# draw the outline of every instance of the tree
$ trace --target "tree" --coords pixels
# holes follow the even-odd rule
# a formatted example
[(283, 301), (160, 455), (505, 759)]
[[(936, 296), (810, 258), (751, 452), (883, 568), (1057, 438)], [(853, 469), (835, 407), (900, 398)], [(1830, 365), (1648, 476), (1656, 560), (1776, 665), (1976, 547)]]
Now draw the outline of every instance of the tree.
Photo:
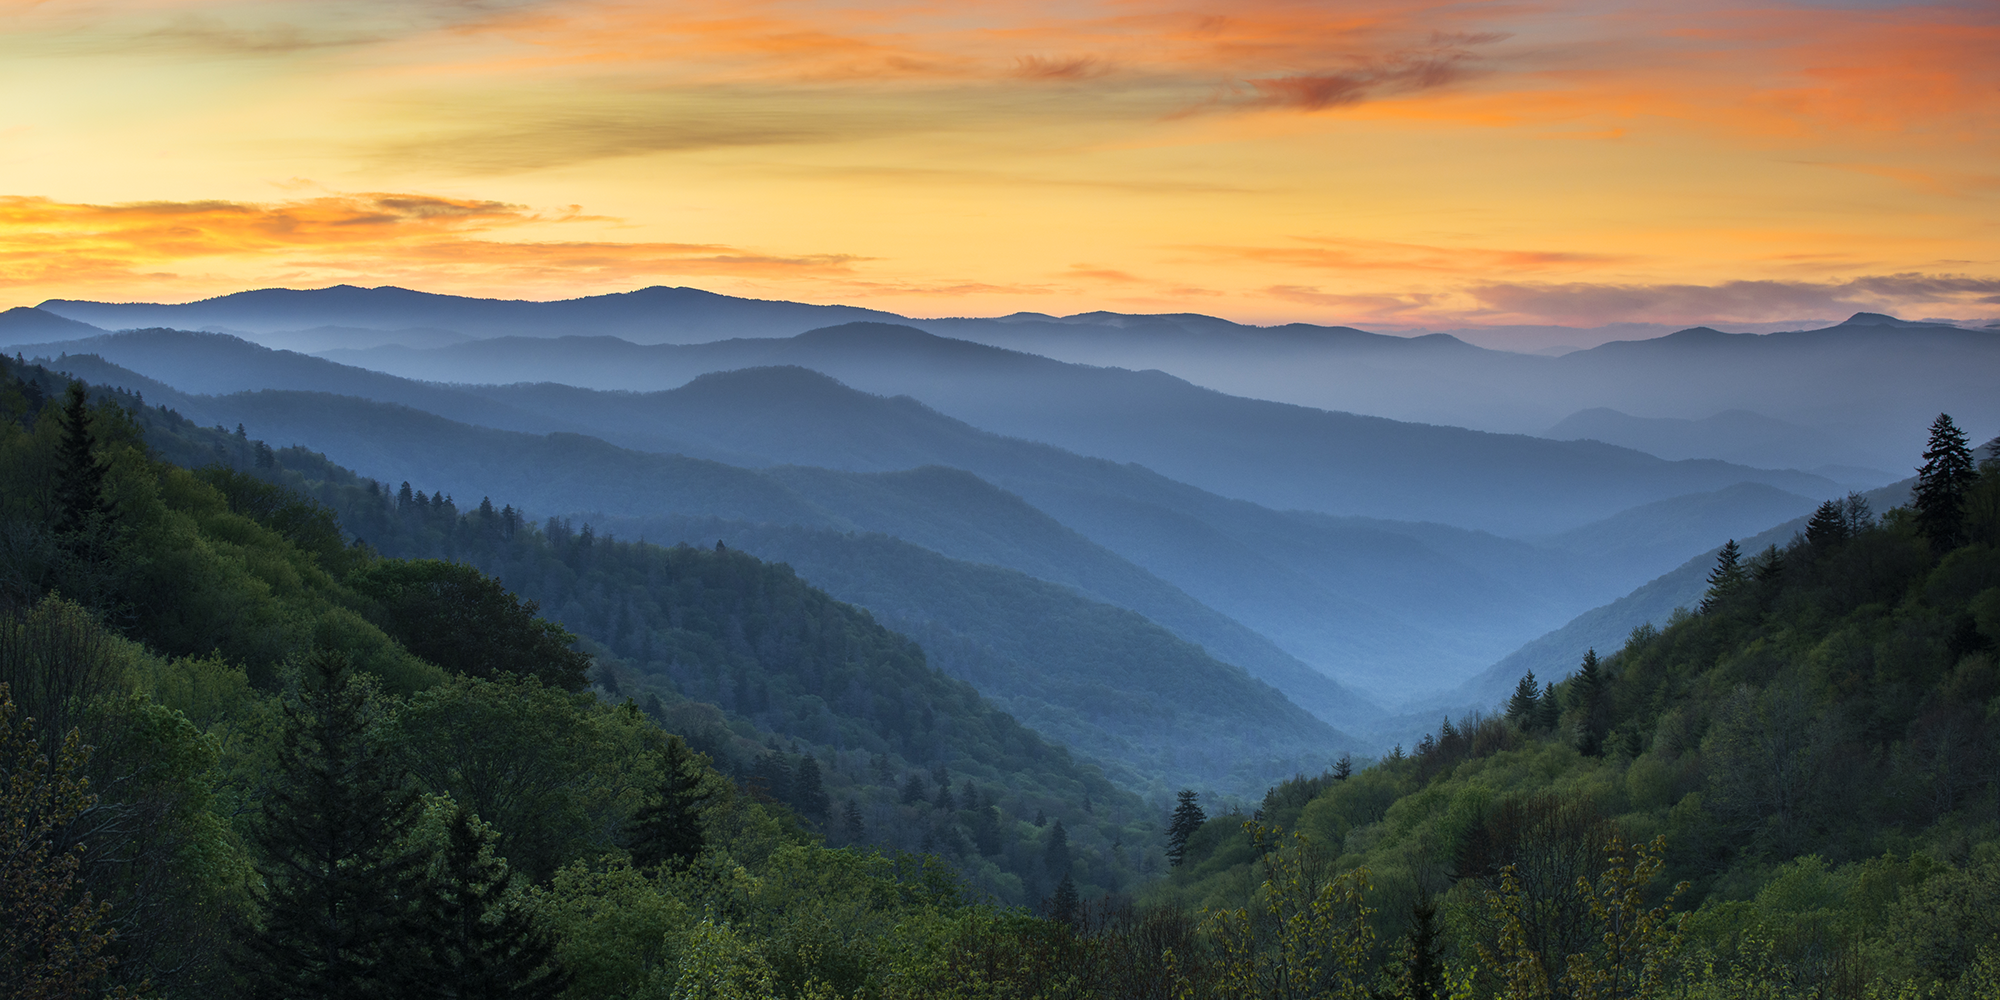
[(552, 942), (533, 925), (529, 914), (511, 890), (514, 878), (505, 861), (492, 852), (496, 833), (461, 806), (454, 805), (446, 833), (446, 842), (425, 885), (412, 944), (425, 950), (404, 987), (406, 997), (477, 1000), (554, 1000), (569, 984), (555, 964)]
[[(661, 780), (655, 791), (655, 799), (640, 808), (631, 821), (631, 851), (635, 865), (644, 869), (667, 864), (683, 868), (699, 856), (707, 843), (705, 813), (718, 797), (705, 762), (677, 735), (670, 735), (662, 753)], [(858, 821), (858, 812), (851, 812), (851, 819)]]
[(1044, 850), (1045, 869), (1051, 873), (1060, 872), (1067, 873), (1071, 866), (1071, 858), (1066, 830), (1062, 821), (1059, 817), (1049, 830)]
[(1446, 970), (1443, 957), (1444, 933), (1437, 920), (1437, 908), (1429, 898), (1421, 898), (1412, 904), (1410, 925), (1393, 969), (1391, 992), (1378, 995), (1384, 1000), (1442, 1000), (1447, 994)]
[(1923, 454), (1924, 464), (1920, 467), (1912, 499), (1919, 531), (1930, 541), (1935, 551), (1942, 552), (1955, 547), (1962, 541), (1965, 493), (1977, 477), (1972, 453), (1965, 435), (1946, 414), (1940, 414), (1931, 426), (1928, 446)]
[(1579, 669), (1573, 678), (1571, 687), (1573, 703), (1580, 711), (1578, 735), (1578, 750), (1587, 756), (1595, 756), (1601, 753), (1604, 733), (1604, 702), (1606, 679), (1599, 665), (1600, 660), (1592, 647), (1587, 650)]
[(1077, 929), (1080, 914), (1081, 900), (1075, 883), (1071, 874), (1065, 871), (1054, 892), (1049, 904), (1049, 913), (1052, 920), (1072, 930)]
[(1750, 560), (1750, 578), (1759, 583), (1771, 583), (1780, 579), (1784, 573), (1785, 559), (1774, 543)]
[(865, 836), (865, 824), (863, 815), (857, 802), (853, 799), (848, 799), (842, 816), (843, 832), (848, 842), (857, 843), (863, 840)]
[(1197, 793), (1190, 789), (1182, 789), (1177, 796), (1177, 805), (1170, 821), (1167, 849), (1166, 853), (1171, 866), (1178, 867), (1184, 860), (1188, 841), (1206, 821), (1206, 817), (1197, 800)]
[(830, 799), (824, 790), (822, 772), (816, 759), (810, 753), (801, 755), (798, 767), (793, 775), (791, 805), (802, 816), (824, 822), (829, 818)]
[(1506, 719), (1526, 728), (1535, 725), (1539, 722), (1540, 690), (1536, 683), (1534, 674), (1531, 669), (1520, 680), (1514, 693), (1510, 699), (1506, 711)]
[(905, 782), (901, 794), (901, 802), (906, 805), (928, 801), (928, 794), (926, 790), (926, 785), (921, 776), (913, 772)]
[(69, 546), (82, 546), (101, 541), (100, 535), (112, 513), (104, 492), (106, 467), (96, 454), (87, 387), (80, 381), (71, 381), (62, 404), (54, 486), (55, 512), (54, 526), (56, 535)]
[(1353, 763), (1351, 754), (1343, 753), (1341, 757), (1336, 761), (1332, 773), (1335, 781), (1346, 781), (1353, 773)]
[(375, 601), (373, 618), (378, 626), (414, 654), (445, 669), (475, 677), (533, 676), (547, 685), (575, 692), (584, 688), (591, 657), (571, 648), (577, 638), (560, 625), (539, 618), (537, 602), (517, 598), (498, 581), (467, 565), (436, 560), (389, 560), (380, 561), (348, 580), (354, 588)]
[(375, 738), (375, 717), (368, 688), (354, 677), (345, 654), (323, 651), (312, 654), (302, 668), (295, 693), (286, 699), (276, 753), (277, 782), (267, 793), (253, 840), (260, 852), (252, 894), (263, 913), (262, 926), (245, 932), (235, 961), (253, 995), (281, 1000), (328, 1000), (398, 996), (412, 964), (406, 951), (414, 930), (409, 902), (420, 892), (420, 858), (403, 845), (418, 813), (418, 796), (392, 768), (389, 755)]
[(1841, 501), (1827, 500), (1819, 506), (1808, 522), (1805, 533), (1807, 541), (1816, 548), (1824, 548), (1848, 538), (1848, 528)]
[(16, 709), (9, 686), (0, 682), (0, 940), (0, 993), (22, 1000), (69, 1000), (95, 994), (94, 984), (107, 973), (114, 960), (104, 952), (114, 935), (99, 928), (110, 908), (81, 891), (82, 844), (58, 851), (53, 844), (60, 829), (95, 804), (82, 773), (90, 752), (76, 729), (70, 729), (53, 758), (44, 753), (29, 718), (15, 719)]
[(1700, 605), (1700, 610), (1705, 613), (1714, 610), (1730, 594), (1739, 588), (1748, 579), (1741, 562), (1741, 548), (1735, 540), (1731, 538), (1722, 548), (1718, 554), (1716, 565), (1708, 576), (1708, 589)]

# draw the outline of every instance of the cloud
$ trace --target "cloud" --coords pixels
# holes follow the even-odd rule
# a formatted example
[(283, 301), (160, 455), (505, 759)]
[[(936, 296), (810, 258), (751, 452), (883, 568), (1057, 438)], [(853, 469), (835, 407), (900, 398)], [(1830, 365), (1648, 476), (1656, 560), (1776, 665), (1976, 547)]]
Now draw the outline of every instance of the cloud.
[(554, 281), (583, 277), (638, 280), (653, 275), (686, 274), (754, 277), (847, 275), (863, 257), (837, 253), (782, 254), (708, 243), (586, 241), (542, 238), (498, 238), (502, 231), (590, 220), (573, 206), (547, 213), (504, 202), (406, 193), (337, 194), (277, 203), (223, 201), (141, 202), (105, 205), (60, 202), (36, 197), (0, 197), (0, 285), (99, 284), (160, 276), (209, 261), (240, 271), (245, 265), (267, 271), (362, 275), (393, 273), (441, 278), (475, 276)]
[(1516, 272), (1559, 269), (1574, 270), (1632, 261), (1631, 256), (1580, 252), (1451, 247), (1391, 241), (1331, 238), (1299, 238), (1297, 246), (1185, 246), (1178, 248), (1214, 258), (1243, 260), (1323, 271), (1400, 271), (1463, 274), (1500, 269)]
[(1498, 41), (1506, 36), (1494, 32), (1472, 36), (1453, 36), (1448, 43), (1419, 50), (1393, 53), (1365, 65), (1341, 71), (1270, 78), (1251, 78), (1246, 81), (1255, 94), (1245, 100), (1223, 102), (1241, 107), (1274, 107), (1313, 111), (1356, 103), (1377, 95), (1413, 93), (1442, 87), (1464, 80), (1481, 71), (1474, 52), (1467, 45)]
[(1032, 80), (1072, 81), (1089, 79), (1105, 75), (1110, 72), (1111, 67), (1100, 59), (1090, 56), (1067, 58), (1048, 58), (1037, 56), (1018, 56), (1013, 75)]
[(1955, 306), (1964, 307), (2000, 301), (2000, 278), (1906, 273), (1818, 283), (1762, 280), (1729, 281), (1716, 284), (1553, 284), (1497, 283), (1474, 286), (1465, 291), (1479, 304), (1489, 322), (1520, 319), (1569, 325), (1594, 326), (1617, 322), (1687, 323), (1712, 322), (1768, 322), (1803, 316), (1827, 316), (1863, 311), (1901, 313)]

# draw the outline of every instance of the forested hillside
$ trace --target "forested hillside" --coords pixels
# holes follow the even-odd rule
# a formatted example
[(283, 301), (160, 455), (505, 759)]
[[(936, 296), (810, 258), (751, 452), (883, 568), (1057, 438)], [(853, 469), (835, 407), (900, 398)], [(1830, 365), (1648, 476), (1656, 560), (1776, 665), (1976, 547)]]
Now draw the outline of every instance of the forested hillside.
[[(61, 983), (111, 982), (196, 997), (240, 987), (259, 997), (296, 988), (270, 976), (339, 977), (345, 959), (314, 965), (310, 907), (330, 904), (348, 951), (408, 943), (409, 952), (375, 953), (372, 977), (414, 961), (417, 976), (484, 964), (481, 974), (539, 984), (523, 995), (618, 996), (691, 963), (720, 922), (783, 921), (848, 905), (876, 922), (866, 949), (888, 948), (883, 930), (901, 916), (967, 914), (958, 899), (1031, 903), (1060, 888), (1067, 894), (1114, 892), (1158, 864), (1157, 823), (1136, 799), (926, 664), (919, 647), (771, 565), (734, 553), (624, 545), (554, 532), (534, 569), (561, 574), (558, 546), (651, 578), (660, 661), (729, 709), (683, 697), (617, 701), (632, 675), (608, 654), (595, 666), (570, 633), (462, 563), (384, 558), (346, 535), (328, 508), (277, 485), (279, 457), (260, 442), (190, 425), (173, 413), (32, 369), (0, 373), (0, 524), (0, 772), (7, 776), (0, 898), (9, 926), (0, 974), (12, 996), (72, 996)], [(732, 945), (713, 960), (792, 984), (855, 979), (856, 942), (802, 956), (760, 939), (754, 955)], [(436, 911), (391, 912), (398, 897), (456, 907), (472, 924), (426, 924)], [(639, 907), (654, 939), (627, 948), (618, 907)], [(206, 461), (241, 454), (264, 478)], [(934, 859), (871, 854), (908, 843)], [(491, 512), (471, 525), (499, 532), (509, 511)], [(732, 895), (745, 865), (764, 888)], [(330, 857), (313, 839), (343, 823)]]
[(1865, 504), (1827, 502), (1791, 543), (1750, 553), (1725, 545), (1699, 609), (1635, 632), (1619, 651), (1587, 655), (1576, 674), (1553, 686), (1524, 675), (1503, 714), (1446, 721), (1418, 744), (1368, 768), (1276, 786), (1255, 815), (1208, 819), (1187, 836), (1183, 864), (1153, 898), (1165, 905), (1237, 906), (1252, 900), (1298, 905), (1267, 880), (1303, 865), (1369, 873), (1377, 958), (1406, 977), (1413, 968), (1479, 996), (1992, 996), (2000, 981), (2000, 463), (1977, 469), (1964, 436), (1941, 417), (1911, 504), (1875, 517)]

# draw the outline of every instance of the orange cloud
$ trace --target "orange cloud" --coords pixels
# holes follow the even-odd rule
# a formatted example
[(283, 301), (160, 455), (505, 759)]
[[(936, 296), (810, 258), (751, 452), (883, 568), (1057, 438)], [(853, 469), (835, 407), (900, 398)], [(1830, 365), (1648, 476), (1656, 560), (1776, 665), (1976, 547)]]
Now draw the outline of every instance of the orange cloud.
[(1520, 272), (1560, 269), (1574, 270), (1632, 261), (1631, 256), (1563, 251), (1502, 250), (1485, 248), (1447, 247), (1376, 240), (1301, 238), (1302, 246), (1278, 247), (1236, 246), (1190, 246), (1179, 248), (1222, 259), (1237, 259), (1316, 270), (1343, 271), (1402, 271), (1443, 273), (1464, 275), (1497, 270)]
[(487, 238), (486, 233), (528, 225), (582, 220), (575, 208), (549, 214), (506, 203), (416, 194), (373, 193), (329, 196), (279, 203), (215, 201), (78, 204), (31, 197), (0, 197), (0, 286), (41, 286), (63, 282), (95, 284), (172, 276), (165, 268), (199, 267), (204, 259), (268, 262), (268, 269), (286, 273), (417, 273), (437, 277), (606, 278), (621, 280), (672, 274), (751, 276), (848, 274), (859, 257), (845, 254), (774, 255), (719, 244)]

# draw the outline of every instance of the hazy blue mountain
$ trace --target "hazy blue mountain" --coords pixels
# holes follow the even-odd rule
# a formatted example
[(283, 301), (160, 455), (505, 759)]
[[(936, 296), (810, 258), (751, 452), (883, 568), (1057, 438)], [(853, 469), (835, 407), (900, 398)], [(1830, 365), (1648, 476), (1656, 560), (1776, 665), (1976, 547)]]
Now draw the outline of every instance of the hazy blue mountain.
[(147, 328), (60, 342), (22, 345), (16, 349), (29, 355), (57, 358), (67, 354), (91, 354), (191, 394), (218, 395), (261, 389), (299, 390), (328, 393), (402, 404), (465, 422), (504, 429), (546, 431), (580, 429), (541, 416), (515, 412), (503, 404), (453, 387), (428, 384), (344, 365), (292, 351), (274, 350), (225, 334)]
[(1718, 491), (1673, 498), (1632, 508), (1609, 518), (1538, 541), (1583, 557), (1620, 565), (1643, 580), (1680, 564), (1688, 553), (1713, 548), (1716, 539), (1753, 535), (1775, 524), (1810, 514), (1825, 497), (1807, 497), (1755, 483), (1742, 483)]
[[(545, 438), (499, 433), (392, 406), (314, 393), (267, 391), (218, 397), (190, 396), (87, 356), (71, 355), (62, 364), (95, 382), (134, 388), (202, 423), (254, 425), (274, 441), (304, 444), (393, 484), (406, 479), (471, 502), (473, 495), (512, 496), (540, 511), (583, 510), (616, 517), (699, 516), (890, 533), (963, 560), (1007, 566), (1141, 614), (1286, 692), (1312, 713), (1340, 725), (1366, 726), (1378, 709), (1251, 629), (1069, 529), (1015, 497), (965, 472), (932, 467), (875, 476), (781, 467), (760, 475), (738, 467), (681, 456), (625, 452), (596, 439), (559, 434)], [(867, 401), (872, 398), (835, 385), (842, 392)]]
[(535, 372), (580, 385), (619, 388), (678, 385), (700, 370), (791, 364), (821, 371), (865, 392), (913, 397), (942, 412), (998, 434), (1047, 442), (1077, 453), (1139, 464), (1176, 480), (1271, 507), (1402, 520), (1432, 520), (1508, 534), (1538, 534), (1565, 530), (1650, 501), (1752, 481), (1812, 495), (1839, 492), (1837, 484), (1811, 474), (1753, 469), (1714, 461), (1665, 462), (1632, 450), (1590, 442), (1564, 442), (1402, 422), (1229, 396), (1164, 374), (1082, 366), (927, 334), (910, 327), (862, 322), (814, 331), (781, 341), (734, 341), (707, 345), (642, 347), (598, 339), (562, 342), (483, 341), (426, 353), (447, 357), (471, 379), (511, 382)]
[[(895, 534), (955, 557), (995, 563), (1066, 584), (1147, 615), (1290, 692), (1318, 712), (1328, 701), (1304, 687), (1297, 660), (1379, 699), (1448, 686), (1495, 657), (1645, 577), (1629, 567), (1607, 560), (1558, 560), (1474, 531), (1389, 526), (1381, 520), (1287, 514), (1195, 489), (1147, 470), (985, 433), (909, 399), (871, 397), (804, 369), (769, 368), (712, 375), (664, 393), (603, 393), (558, 386), (459, 387), (503, 407), (511, 419), (545, 416), (548, 428), (576, 428), (623, 446), (755, 466), (790, 464), (860, 471), (889, 471), (930, 464), (965, 469), (1017, 496), (1095, 547), (1056, 538), (1022, 519), (957, 514), (956, 499), (944, 495), (893, 496), (878, 482), (792, 474), (791, 486), (842, 525)], [(1014, 368), (1125, 376), (900, 330), (929, 354), (994, 354)], [(342, 456), (368, 442), (335, 439), (317, 415), (258, 418), (316, 449)], [(539, 509), (596, 509), (619, 513), (583, 497), (537, 488)], [(400, 400), (447, 390), (437, 386), (381, 388), (355, 378), (354, 391)], [(1245, 627), (1230, 630), (1165, 593), (1175, 590)], [(325, 363), (298, 366), (292, 384), (329, 385)], [(237, 343), (235, 348), (261, 363), (300, 358)], [(776, 342), (824, 352), (827, 334)], [(1460, 468), (1457, 489), (1479, 489), (1474, 470)], [(1659, 468), (1670, 465), (1626, 450), (1603, 449)], [(371, 470), (404, 467), (355, 458), (347, 463)], [(1524, 439), (1530, 447), (1604, 449)], [(225, 337), (194, 340), (205, 348), (232, 343)], [(718, 517), (746, 516), (724, 508), (699, 508)], [(1124, 568), (1108, 577), (1098, 565), (1108, 559)], [(1489, 464), (1503, 448), (1476, 456)], [(1092, 581), (1125, 579), (1118, 589)], [(651, 512), (691, 510), (658, 504)]]
[(810, 328), (851, 320), (900, 317), (868, 309), (734, 298), (690, 288), (655, 286), (628, 292), (549, 302), (487, 299), (427, 293), (389, 286), (370, 288), (340, 285), (318, 290), (261, 289), (182, 304), (110, 303), (54, 299), (41, 303), (43, 310), (112, 330), (164, 326), (186, 329), (220, 328), (262, 335), (334, 326), (381, 330), (429, 329), (450, 331), (472, 337), (610, 334), (640, 343), (689, 343), (744, 336), (788, 336)]
[[(708, 545), (717, 541), (767, 560), (787, 563), (807, 581), (872, 613), (884, 624), (920, 641), (930, 663), (964, 680), (1039, 732), (1122, 769), (1119, 783), (1154, 798), (1172, 795), (1167, 775), (1198, 775), (1223, 787), (1250, 787), (1299, 767), (1322, 768), (1341, 752), (1373, 749), (1344, 733), (1332, 732), (1291, 704), (1273, 702), (1271, 690), (1239, 672), (1219, 670), (1201, 651), (1133, 612), (1080, 598), (1071, 590), (1009, 570), (957, 560), (888, 536), (700, 518), (605, 519), (599, 526), (626, 538)], [(1244, 730), (1223, 732), (1221, 720), (1241, 720)], [(1322, 678), (1322, 690), (1348, 697)]]
[[(1533, 640), (1462, 685), (1446, 702), (1461, 707), (1489, 710), (1508, 695), (1524, 672), (1532, 669), (1540, 680), (1559, 680), (1575, 670), (1586, 650), (1596, 648), (1601, 654), (1621, 647), (1632, 630), (1648, 623), (1662, 627), (1676, 608), (1697, 606), (1707, 589), (1707, 576), (1714, 567), (1722, 543), (1718, 543), (1617, 600), (1583, 613), (1561, 628)], [(1755, 533), (1735, 537), (1747, 557), (1772, 545), (1782, 546), (1805, 527), (1811, 511)], [(1875, 514), (1908, 503), (1915, 479), (1907, 479), (1863, 493)]]
[(37, 344), (79, 340), (103, 335), (105, 330), (32, 307), (13, 307), (0, 313), (0, 346)]
[(1898, 477), (1889, 473), (1840, 464), (1849, 449), (1826, 433), (1742, 409), (1727, 410), (1699, 420), (1635, 417), (1604, 406), (1573, 413), (1541, 435), (1558, 440), (1593, 439), (1642, 451), (1672, 460), (1701, 457), (1716, 458), (1751, 466), (1800, 468), (1855, 487), (1876, 487)]

